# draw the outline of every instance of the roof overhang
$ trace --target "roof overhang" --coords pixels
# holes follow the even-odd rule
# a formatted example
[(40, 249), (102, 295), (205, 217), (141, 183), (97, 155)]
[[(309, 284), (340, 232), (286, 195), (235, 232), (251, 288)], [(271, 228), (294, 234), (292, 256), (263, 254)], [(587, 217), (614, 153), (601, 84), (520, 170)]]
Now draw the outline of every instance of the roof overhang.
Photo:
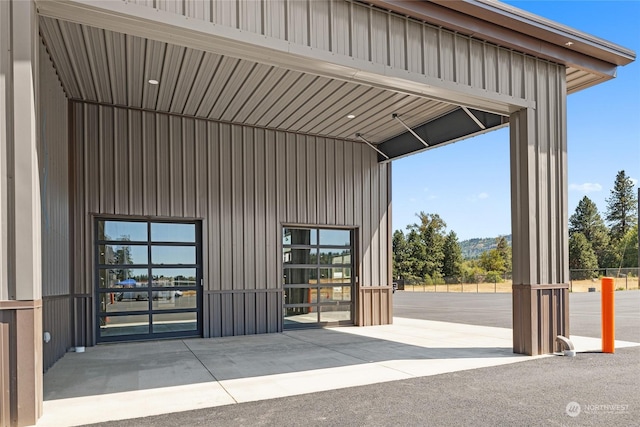
[[(361, 133), (384, 153), (380, 161), (397, 158), (486, 132), (506, 125), (511, 112), (534, 105), (529, 101), (471, 89), (426, 77), (418, 81), (407, 80), (403, 71), (345, 57), (320, 53), (316, 50), (218, 25), (210, 25), (169, 13), (125, 2), (88, 0), (54, 1), (36, 0), (41, 24), (41, 33), (69, 98), (86, 102), (214, 120), (251, 126), (361, 142), (356, 134)], [(617, 66), (633, 61), (635, 53), (607, 42), (499, 3), (482, 0), (425, 2), (393, 0), (371, 0), (366, 3), (538, 57), (567, 65), (567, 91), (572, 92), (614, 77)], [(161, 77), (161, 87), (147, 86), (147, 79)], [(427, 146), (414, 137), (416, 133), (429, 141)], [(575, 43), (569, 48), (563, 44), (569, 38)]]
[[(567, 66), (567, 92), (572, 93), (615, 77), (617, 66), (627, 65), (635, 60), (637, 53), (623, 47), (506, 4), (490, 0), (439, 0), (423, 1), (401, 0), (369, 0), (365, 2), (375, 6), (408, 16), (470, 36)], [(571, 77), (578, 71), (580, 75)]]

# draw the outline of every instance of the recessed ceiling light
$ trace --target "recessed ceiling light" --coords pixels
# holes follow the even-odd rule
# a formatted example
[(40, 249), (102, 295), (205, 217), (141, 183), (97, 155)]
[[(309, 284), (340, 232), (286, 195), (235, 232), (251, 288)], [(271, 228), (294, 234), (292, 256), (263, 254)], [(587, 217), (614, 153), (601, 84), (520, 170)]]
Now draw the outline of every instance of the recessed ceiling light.
[(569, 41), (565, 43), (566, 46), (570, 46), (574, 44), (572, 41)]
[(149, 84), (154, 85), (158, 85), (159, 83), (159, 81), (154, 79), (149, 79), (148, 82)]
[(351, 114), (350, 114), (346, 116), (348, 119), (352, 119), (356, 117), (355, 115)]

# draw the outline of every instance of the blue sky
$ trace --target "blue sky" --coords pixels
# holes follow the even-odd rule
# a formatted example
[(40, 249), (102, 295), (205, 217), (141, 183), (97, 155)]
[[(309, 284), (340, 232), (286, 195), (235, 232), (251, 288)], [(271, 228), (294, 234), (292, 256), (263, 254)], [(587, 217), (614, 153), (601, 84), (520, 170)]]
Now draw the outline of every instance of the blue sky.
[[(405, 230), (407, 225), (417, 222), (415, 214), (421, 211), (439, 214), (461, 240), (477, 237), (492, 237), (511, 233), (510, 204), (509, 129), (506, 128), (395, 161), (393, 165), (393, 229)], [(568, 96), (567, 106), (568, 166), (568, 214), (573, 214), (580, 199), (585, 195), (595, 202), (603, 218), (606, 210), (606, 202), (618, 171), (623, 170), (637, 182), (640, 177), (640, 58), (629, 65), (618, 68), (617, 78)], [(640, 49), (640, 0), (630, 1), (504, 1), (514, 6), (625, 47), (638, 53)]]

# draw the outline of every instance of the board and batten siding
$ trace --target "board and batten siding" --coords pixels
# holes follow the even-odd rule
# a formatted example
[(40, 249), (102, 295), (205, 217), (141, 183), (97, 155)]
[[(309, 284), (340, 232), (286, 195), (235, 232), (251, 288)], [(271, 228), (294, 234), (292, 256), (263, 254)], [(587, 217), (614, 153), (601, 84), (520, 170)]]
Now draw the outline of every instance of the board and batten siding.
[(417, 75), (423, 75), (472, 88), (517, 98), (525, 98), (523, 83), (524, 63), (527, 55), (408, 17), (362, 3), (345, 0), (272, 0), (260, 2), (253, 0), (195, 0), (173, 1), (129, 0), (131, 7), (142, 6), (254, 34), (338, 55), (349, 57)]
[(378, 164), (376, 153), (364, 144), (309, 136), (153, 112), (78, 102), (72, 102), (75, 218), (75, 258), (85, 261), (76, 267), (76, 293), (90, 295), (93, 288), (93, 222), (96, 215), (117, 215), (138, 217), (203, 219), (204, 293), (204, 336), (223, 336), (282, 331), (282, 225), (320, 225), (357, 228), (359, 285), (361, 293), (355, 321), (362, 325), (390, 323), (390, 218), (390, 164)]

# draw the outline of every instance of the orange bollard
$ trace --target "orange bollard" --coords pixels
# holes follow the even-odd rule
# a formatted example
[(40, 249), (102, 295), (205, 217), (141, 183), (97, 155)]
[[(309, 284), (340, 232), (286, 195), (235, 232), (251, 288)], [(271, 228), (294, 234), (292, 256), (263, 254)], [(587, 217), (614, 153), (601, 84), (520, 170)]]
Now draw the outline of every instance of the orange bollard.
[(602, 353), (614, 353), (615, 349), (614, 340), (615, 340), (614, 293), (614, 279), (610, 277), (604, 277), (601, 279), (601, 283), (602, 333)]

